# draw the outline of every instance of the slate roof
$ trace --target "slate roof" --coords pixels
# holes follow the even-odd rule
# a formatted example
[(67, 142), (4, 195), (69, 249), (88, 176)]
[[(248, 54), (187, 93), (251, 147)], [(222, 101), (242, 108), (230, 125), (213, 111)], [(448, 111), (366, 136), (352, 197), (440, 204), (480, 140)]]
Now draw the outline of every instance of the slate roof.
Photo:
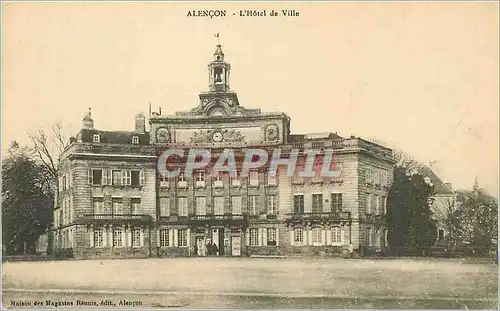
[(450, 195), (454, 194), (454, 191), (445, 183), (442, 180), (436, 173), (432, 171), (430, 167), (424, 165), (421, 169), (420, 169), (418, 174), (420, 175), (424, 178), (428, 177), (430, 178), (430, 182), (433, 184), (435, 193), (439, 195), (439, 194), (444, 195)]
[(149, 145), (149, 132), (141, 134), (130, 131), (105, 131), (93, 129), (82, 129), (81, 132), (82, 142), (86, 142), (90, 143), (93, 142), (93, 134), (100, 134), (100, 143), (125, 144), (132, 144), (132, 136), (139, 136), (139, 145)]

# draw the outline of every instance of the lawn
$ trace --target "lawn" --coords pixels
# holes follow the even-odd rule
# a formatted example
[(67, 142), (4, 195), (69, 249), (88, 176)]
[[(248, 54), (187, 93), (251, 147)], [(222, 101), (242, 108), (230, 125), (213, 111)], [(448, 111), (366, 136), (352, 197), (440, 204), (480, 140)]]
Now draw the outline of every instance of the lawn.
[(59, 261), (47, 262), (15, 262), (3, 264), (4, 306), (12, 300), (41, 299), (92, 299), (101, 301), (107, 297), (114, 301), (125, 299), (142, 301), (144, 307), (174, 307), (197, 308), (205, 307), (222, 308), (341, 308), (345, 307), (362, 308), (492, 308), (497, 306), (497, 266), (493, 264), (468, 263), (458, 260), (391, 260), (302, 259), (212, 258), (180, 258), (174, 259)]

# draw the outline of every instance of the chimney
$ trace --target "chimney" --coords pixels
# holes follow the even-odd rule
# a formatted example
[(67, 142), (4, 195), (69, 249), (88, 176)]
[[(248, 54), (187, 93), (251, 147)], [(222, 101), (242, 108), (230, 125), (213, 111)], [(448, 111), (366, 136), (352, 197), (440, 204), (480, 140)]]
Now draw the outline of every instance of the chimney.
[(91, 108), (89, 108), (87, 113), (82, 120), (82, 125), (84, 129), (92, 129), (94, 128), (94, 124), (93, 120), (91, 116)]
[(135, 132), (140, 134), (144, 134), (145, 132), (145, 118), (144, 113), (140, 112), (142, 113), (137, 114), (135, 118)]

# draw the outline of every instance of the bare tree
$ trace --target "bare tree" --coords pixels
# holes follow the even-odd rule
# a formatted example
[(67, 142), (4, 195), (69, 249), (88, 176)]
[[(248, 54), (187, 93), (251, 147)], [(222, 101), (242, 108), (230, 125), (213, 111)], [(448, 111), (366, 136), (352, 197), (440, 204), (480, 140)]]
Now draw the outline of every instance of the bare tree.
[(397, 148), (395, 148), (384, 142), (376, 138), (372, 137), (367, 139), (370, 140), (368, 141), (393, 149), (393, 156), (396, 163), (395, 165), (398, 167), (404, 168), (407, 174), (412, 175), (418, 173), (423, 166), (423, 164), (418, 161), (407, 153)]
[(30, 133), (29, 136), (33, 146), (33, 149), (36, 160), (42, 165), (45, 171), (45, 175), (44, 186), (50, 194), (58, 191), (58, 182), (57, 182), (59, 167), (59, 158), (62, 152), (69, 146), (70, 142), (68, 138), (64, 133), (64, 129), (62, 124), (58, 122), (52, 125), (50, 133), (48, 135), (43, 128), (38, 128), (35, 133)]

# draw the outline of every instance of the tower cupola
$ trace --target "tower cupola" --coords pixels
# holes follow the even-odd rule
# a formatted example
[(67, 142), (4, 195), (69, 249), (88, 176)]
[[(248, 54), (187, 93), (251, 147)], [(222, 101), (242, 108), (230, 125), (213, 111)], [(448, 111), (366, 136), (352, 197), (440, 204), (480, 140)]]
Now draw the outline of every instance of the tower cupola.
[(209, 71), (209, 90), (212, 92), (223, 92), (230, 90), (229, 82), (230, 64), (224, 61), (224, 53), (223, 53), (221, 45), (217, 43), (216, 49), (214, 53), (213, 61), (209, 63), (208, 67)]

